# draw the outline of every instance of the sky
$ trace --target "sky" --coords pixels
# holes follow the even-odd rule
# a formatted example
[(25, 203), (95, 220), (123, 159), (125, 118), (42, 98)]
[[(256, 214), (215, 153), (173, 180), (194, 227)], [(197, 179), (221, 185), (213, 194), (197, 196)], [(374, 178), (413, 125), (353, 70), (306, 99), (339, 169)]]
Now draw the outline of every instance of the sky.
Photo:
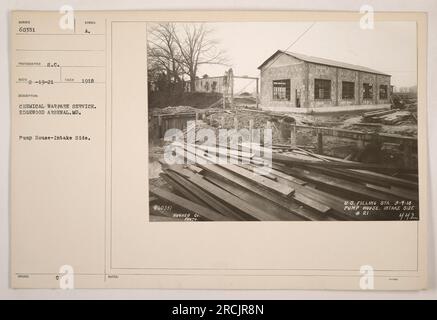
[[(412, 86), (417, 84), (417, 61), (416, 28), (415, 22), (375, 22), (374, 29), (361, 29), (358, 22), (316, 22), (288, 51), (365, 66), (392, 75), (392, 84), (397, 87)], [(235, 75), (243, 75), (259, 77), (259, 70), (256, 68), (277, 50), (286, 50), (313, 22), (240, 22), (232, 23), (224, 22), (222, 23), (206, 23), (214, 30), (213, 37), (219, 41), (218, 46), (225, 51)], [(225, 70), (230, 67), (212, 65), (203, 65), (199, 71), (198, 76), (205, 74), (212, 76), (223, 75)], [(234, 87), (236, 92), (242, 90), (250, 92), (254, 89), (254, 84), (247, 80), (239, 80)]]

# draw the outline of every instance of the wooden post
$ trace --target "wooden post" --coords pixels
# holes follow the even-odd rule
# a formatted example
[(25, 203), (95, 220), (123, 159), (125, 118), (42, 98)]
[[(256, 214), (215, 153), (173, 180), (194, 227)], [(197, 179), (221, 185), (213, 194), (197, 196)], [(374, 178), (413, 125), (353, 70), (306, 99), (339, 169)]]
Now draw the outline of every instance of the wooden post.
[(296, 123), (294, 122), (290, 131), (291, 133), (290, 139), (290, 143), (292, 147), (296, 147), (297, 145), (296, 127)]
[(162, 136), (162, 132), (161, 134), (162, 128), (161, 130), (162, 120), (161, 115), (159, 115), (158, 118), (158, 130), (159, 138), (163, 137)]
[(234, 86), (234, 81), (233, 72), (232, 68), (230, 68), (228, 73), (229, 75), (229, 86), (230, 90), (229, 94), (230, 98), (230, 106), (232, 110), (235, 106), (234, 105)]
[(260, 108), (259, 107), (259, 80), (260, 79), (256, 78), (256, 109)]
[(225, 90), (227, 89), (224, 89), (223, 92), (223, 96), (222, 98), (223, 102), (222, 107), (223, 105), (223, 109), (226, 109), (226, 95)]
[(197, 111), (195, 114), (195, 122), (197, 123), (199, 119), (199, 115)]
[[(266, 124), (265, 129), (268, 130), (270, 129), (271, 131), (272, 125), (270, 121), (267, 121)], [(262, 146), (263, 145), (265, 144), (264, 139), (264, 135), (261, 135)]]
[(255, 120), (251, 119), (249, 121), (249, 131), (250, 137), (249, 135), (250, 139), (250, 143), (251, 145), (253, 140), (253, 136), (252, 134), (254, 121)]
[(223, 115), (221, 118), (221, 128), (224, 128), (225, 124), (225, 118)]
[(223, 91), (222, 89), (223, 98), (222, 96), (223, 102), (223, 109), (226, 109), (226, 103), (228, 87), (229, 86), (228, 81), (228, 72), (225, 71), (225, 74), (223, 78)]
[(373, 102), (374, 104), (378, 104), (379, 91), (378, 84), (378, 79), (376, 73), (374, 77), (375, 81), (373, 91)]
[(287, 119), (281, 119), (279, 122), (279, 137), (282, 144), (287, 144), (290, 137), (290, 124), (285, 120)]
[(361, 72), (358, 72), (357, 75), (358, 80), (357, 87), (358, 91), (357, 89), (357, 98), (358, 104), (359, 106), (362, 102), (362, 89), (361, 76)]
[(319, 132), (318, 130), (317, 135), (317, 146), (318, 154), (323, 154), (323, 136), (322, 132)]
[(234, 129), (238, 130), (238, 118), (236, 117), (234, 117)]

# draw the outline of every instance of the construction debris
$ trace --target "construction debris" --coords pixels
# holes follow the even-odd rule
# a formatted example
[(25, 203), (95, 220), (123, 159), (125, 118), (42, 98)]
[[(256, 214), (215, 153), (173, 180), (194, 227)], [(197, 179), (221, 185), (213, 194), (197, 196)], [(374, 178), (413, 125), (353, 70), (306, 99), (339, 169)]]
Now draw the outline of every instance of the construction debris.
[[(153, 115), (156, 135), (161, 139), (168, 128), (178, 128), (183, 134), (186, 142), (188, 134), (196, 137), (195, 145), (186, 143), (177, 146), (177, 152), (185, 164), (169, 165), (163, 161), (162, 152), (163, 145), (152, 144), (152, 153), (157, 156), (148, 160), (153, 162), (150, 174), (150, 219), (154, 221), (300, 221), (313, 220), (320, 221), (343, 220), (415, 220), (419, 218), (418, 203), (417, 138), (417, 110), (410, 108), (374, 111), (365, 113), (325, 115), (307, 115), (282, 113), (245, 108), (224, 109), (219, 107), (204, 109), (180, 106), (165, 108)], [(217, 144), (213, 150), (197, 139), (198, 130), (206, 128), (213, 129), (218, 134), (219, 129), (272, 129), (271, 163), (267, 168), (263, 157), (263, 139), (256, 148), (248, 149), (244, 142), (234, 148)], [(227, 159), (223, 164), (212, 161), (216, 156)], [(189, 120), (194, 121), (195, 127), (186, 127)]]
[(198, 109), (195, 108), (190, 106), (169, 106), (167, 107), (158, 109), (154, 109), (154, 112), (158, 114), (168, 114), (185, 113), (196, 112)]

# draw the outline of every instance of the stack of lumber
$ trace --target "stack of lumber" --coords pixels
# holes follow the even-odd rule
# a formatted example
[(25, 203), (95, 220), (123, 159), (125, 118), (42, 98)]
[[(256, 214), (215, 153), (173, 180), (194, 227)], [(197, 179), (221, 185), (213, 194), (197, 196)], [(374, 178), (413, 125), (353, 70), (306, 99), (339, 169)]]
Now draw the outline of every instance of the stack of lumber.
[(409, 111), (404, 111), (393, 109), (395, 110), (390, 110), (378, 111), (368, 112), (363, 115), (364, 121), (367, 123), (378, 123), (388, 125), (395, 125), (407, 120), (411, 120), (410, 119), (415, 116)]
[[(319, 221), (340, 220), (393, 220), (396, 213), (388, 213), (380, 208), (370, 216), (362, 215), (344, 205), (351, 201), (409, 201), (417, 207), (418, 195), (418, 187), (417, 172), (382, 165), (354, 162), (316, 154), (298, 147), (291, 147), (273, 151), (271, 169), (263, 171), (263, 159), (250, 152), (225, 147), (210, 148), (181, 144), (175, 152), (185, 159), (197, 157), (196, 162), (185, 164), (169, 165), (162, 163), (163, 171), (160, 176), (167, 183), (162, 186), (149, 188), (155, 202), (158, 199), (168, 204), (179, 212), (189, 212), (198, 221), (296, 221), (315, 220)], [(160, 221), (179, 221), (184, 218), (177, 218), (171, 212), (157, 213), (151, 210), (151, 218)], [(227, 163), (210, 162), (216, 157), (227, 157)]]

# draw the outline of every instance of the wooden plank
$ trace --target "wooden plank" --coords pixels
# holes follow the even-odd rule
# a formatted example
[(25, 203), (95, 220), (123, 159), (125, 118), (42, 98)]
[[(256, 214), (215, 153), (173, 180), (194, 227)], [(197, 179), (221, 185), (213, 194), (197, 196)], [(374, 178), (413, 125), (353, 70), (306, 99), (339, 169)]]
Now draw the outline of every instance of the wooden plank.
[(218, 165), (218, 166), (234, 173), (261, 185), (266, 188), (274, 191), (286, 196), (293, 194), (294, 190), (290, 187), (286, 185), (281, 184), (257, 174), (235, 165), (229, 164), (224, 165)]
[[(338, 212), (346, 216), (350, 215), (344, 211), (344, 203), (345, 199), (329, 194), (323, 191), (312, 188), (308, 186), (306, 182), (281, 171), (272, 168), (272, 173), (278, 176), (278, 182), (289, 184), (295, 191), (293, 198), (298, 201), (319, 211), (324, 212), (327, 210), (327, 207), (331, 208)], [(295, 197), (301, 194), (305, 197), (310, 198), (317, 203), (312, 207), (312, 203), (303, 198)], [(286, 167), (281, 169), (287, 169)]]
[(297, 150), (294, 150), (290, 151), (282, 152), (279, 154), (283, 155), (288, 156), (294, 159), (297, 159), (305, 161), (315, 161), (319, 163), (320, 163), (324, 162), (320, 159), (317, 159), (302, 152)]
[(319, 159), (320, 158), (329, 161), (341, 162), (346, 163), (353, 163), (360, 164), (360, 162), (357, 162), (340, 158), (333, 157), (325, 155), (317, 155)]
[[(241, 199), (256, 206), (260, 208), (264, 208), (273, 214), (279, 216), (285, 221), (299, 221), (308, 220), (301, 216), (297, 215), (283, 207), (275, 203), (267, 201), (265, 198), (261, 197), (250, 191), (246, 189), (240, 187), (236, 185), (221, 179), (211, 174), (209, 174), (204, 177), (209, 181), (210, 181), (224, 189), (225, 189)], [(329, 217), (326, 218), (329, 219)]]
[(285, 173), (279, 170), (272, 168), (271, 170), (271, 174), (277, 178), (278, 182), (287, 183), (284, 181), (289, 181), (295, 184), (301, 185), (305, 185), (306, 183), (306, 182), (302, 180)]
[[(170, 178), (179, 184), (185, 186), (192, 194), (197, 196), (205, 205), (210, 207), (214, 210), (225, 216), (230, 217), (231, 220), (243, 220), (244, 217), (237, 213), (217, 199), (205, 192), (199, 187), (188, 180), (178, 175), (176, 169), (175, 172), (167, 172)], [(191, 173), (191, 177), (195, 175), (195, 173)]]
[[(323, 216), (316, 212), (311, 211), (301, 207), (300, 204), (293, 202), (294, 194), (290, 200), (290, 198), (286, 198), (279, 194), (266, 189), (262, 187), (256, 183), (247, 180), (243, 177), (228, 171), (222, 168), (212, 165), (208, 165), (203, 168), (215, 176), (225, 180), (229, 183), (250, 191), (265, 199), (264, 201), (272, 202), (281, 206), (285, 208), (294, 214), (299, 215), (309, 220), (319, 220), (323, 219)], [(269, 204), (263, 206), (267, 211), (269, 207)]]
[(374, 190), (378, 191), (398, 197), (400, 199), (406, 199), (411, 200), (418, 201), (418, 194), (416, 193), (410, 192), (407, 190), (399, 188), (387, 188), (375, 185), (368, 183), (370, 184), (366, 184), (366, 187), (372, 190)]
[(300, 178), (304, 180), (310, 181), (315, 183), (321, 185), (343, 192), (347, 194), (354, 194), (360, 197), (365, 197), (365, 199), (392, 200), (398, 200), (393, 197), (369, 190), (365, 186), (355, 183), (341, 179), (315, 172), (311, 171), (294, 168), (288, 169), (295, 175)]
[[(283, 185), (260, 175), (249, 171), (245, 169), (232, 164), (221, 165), (219, 164), (213, 164), (212, 167), (209, 167), (209, 170), (218, 170), (219, 167), (223, 168), (229, 171), (231, 171), (252, 181), (263, 186), (265, 189), (272, 190), (279, 193), (284, 196), (288, 196), (294, 192), (292, 188), (286, 185)], [(204, 168), (204, 166), (199, 164), (199, 167)], [(205, 160), (209, 159), (206, 156)]]
[(332, 176), (345, 179), (349, 181), (358, 182), (364, 182), (377, 184), (381, 186), (388, 187), (392, 185), (385, 180), (379, 180), (375, 179), (371, 176), (364, 174), (362, 174), (346, 169), (341, 170), (337, 169), (326, 168), (319, 166), (306, 166), (304, 167), (310, 170), (314, 170)]
[(315, 188), (307, 185), (302, 187), (303, 189), (299, 191), (309, 198), (324, 204), (332, 208), (334, 210), (329, 214), (335, 214), (344, 218), (348, 220), (352, 219), (353, 220), (358, 220), (356, 216), (352, 215), (347, 211), (345, 210), (344, 205), (345, 200), (337, 196)]
[(160, 175), (176, 192), (180, 193), (181, 196), (189, 200), (199, 204), (201, 205), (205, 205), (204, 201), (194, 194), (175, 181), (170, 178), (167, 172), (165, 172), (160, 174)]
[[(251, 172), (255, 173), (255, 169), (259, 166), (256, 166), (252, 164), (239, 164), (238, 166), (247, 170)], [(270, 173), (266, 172), (265, 172), (262, 176), (274, 181), (277, 181), (277, 177)]]
[[(198, 152), (194, 153), (192, 149), (188, 149), (186, 145), (174, 142), (173, 144), (175, 148), (176, 153), (182, 157), (186, 157), (185, 151), (191, 155), (195, 160), (196, 158), (196, 163), (200, 158), (208, 163), (215, 163), (217, 162), (216, 155), (212, 156), (205, 152), (203, 153), (198, 151), (203, 151), (200, 149), (196, 151)], [(252, 163), (262, 165), (263, 163), (264, 162), (260, 159), (251, 158), (245, 158), (232, 154), (226, 154), (227, 158), (231, 158), (237, 160), (236, 162), (239, 163)]]
[(242, 211), (250, 216), (254, 217), (258, 220), (274, 220), (278, 221), (282, 220), (281, 217), (276, 216), (271, 214), (268, 210), (263, 210), (251, 204), (246, 202), (232, 194), (221, 188), (207, 181), (199, 174), (196, 174), (188, 180), (192, 182), (201, 188), (205, 191), (218, 197), (223, 201), (235, 208)]
[(372, 127), (376, 127), (378, 128), (382, 126), (382, 124), (378, 123), (355, 123), (352, 125), (363, 126)]
[(295, 152), (298, 151), (302, 152), (306, 154), (311, 157), (313, 157), (322, 161), (330, 161), (328, 160), (324, 157), (322, 156), (324, 155), (317, 154), (313, 152), (311, 152), (301, 148), (297, 148), (297, 150), (295, 150)]
[[(344, 201), (337, 196), (331, 195), (323, 191), (314, 189), (305, 189), (301, 191), (298, 191), (308, 198), (316, 202), (313, 206), (320, 205), (317, 210), (325, 210), (329, 207), (333, 208), (336, 215), (339, 214), (343, 217), (357, 219), (349, 213), (344, 211)], [(232, 172), (227, 171), (229, 170), (223, 170), (230, 175), (231, 182), (239, 184), (247, 190), (257, 192), (261, 196), (272, 202), (274, 202), (279, 205), (285, 208), (288, 203), (281, 203), (280, 198), (284, 197), (276, 192), (274, 193), (276, 194), (266, 193), (265, 188), (252, 181), (245, 178), (246, 174), (242, 176), (240, 175), (236, 175)], [(235, 177), (239, 177), (240, 181), (236, 181)], [(296, 210), (296, 214), (299, 214), (299, 210), (294, 209), (292, 210)], [(307, 201), (306, 204), (310, 204), (310, 201)], [(294, 179), (297, 175), (292, 175)], [(216, 168), (219, 166), (211, 165)], [(286, 171), (285, 173), (289, 174), (291, 173)], [(206, 166), (210, 168), (210, 165)], [(295, 202), (294, 205), (298, 205)], [(204, 167), (202, 169), (206, 170)], [(321, 207), (324, 205), (326, 207)], [(296, 187), (296, 191), (298, 190)], [(320, 216), (318, 219), (320, 220)], [(366, 187), (362, 186), (364, 188)]]
[(416, 183), (417, 186), (418, 176), (418, 174), (400, 174), (398, 173), (392, 176), (393, 177), (406, 180), (412, 182)]
[(294, 156), (289, 155), (279, 154), (274, 152), (272, 155), (273, 162), (278, 162), (286, 164), (297, 165), (321, 165), (325, 167), (340, 168), (347, 169), (376, 170), (396, 171), (405, 172), (417, 172), (417, 169), (413, 169), (405, 168), (383, 165), (369, 163), (343, 162), (322, 162), (318, 160), (308, 160), (300, 159)]
[(294, 199), (309, 207), (313, 208), (320, 212), (324, 213), (328, 213), (327, 212), (332, 209), (330, 207), (319, 202), (311, 199), (312, 198), (309, 198), (302, 193), (297, 193), (294, 195)]
[[(346, 199), (340, 197), (315, 188), (315, 187), (308, 184), (309, 183), (299, 179), (299, 180), (305, 183), (297, 183), (291, 180), (292, 186), (295, 188), (296, 192), (303, 192), (307, 196), (313, 199), (325, 204), (329, 206), (340, 213), (344, 211), (344, 202)], [(291, 172), (292, 168), (286, 166), (282, 166), (273, 164), (274, 167), (279, 169), (277, 170), (295, 179), (298, 179), (292, 175), (294, 173)]]
[[(195, 154), (192, 152), (194, 150), (189, 150), (186, 145), (182, 144), (174, 143), (174, 145), (178, 147), (176, 150), (181, 156), (185, 156), (184, 151), (183, 153), (184, 149), (187, 153), (189, 153), (193, 156), (195, 155), (196, 160), (200, 158), (208, 163), (215, 163), (216, 161), (215, 156), (211, 156), (206, 153), (202, 153), (198, 152)], [(263, 159), (252, 157), (253, 158), (246, 157), (242, 157), (232, 153), (227, 153), (227, 158), (238, 160), (235, 162), (240, 163), (252, 163), (260, 165), (264, 165)], [(233, 149), (231, 150), (235, 150), (237, 149)]]
[(192, 171), (196, 173), (200, 173), (203, 169), (194, 165), (187, 165), (188, 168)]
[(226, 221), (230, 219), (224, 216), (217, 212), (205, 207), (172, 193), (160, 188), (154, 187), (150, 189), (151, 193), (161, 198), (178, 206), (182, 207), (203, 217), (209, 220), (214, 221)]
[(375, 180), (382, 181), (386, 181), (392, 185), (403, 187), (416, 190), (418, 189), (418, 180), (414, 181), (412, 181), (392, 176), (386, 175), (380, 173), (364, 170), (355, 170), (351, 169), (352, 172), (360, 174), (364, 174), (370, 177)]
[(393, 109), (392, 110), (388, 110), (367, 112), (363, 114), (364, 119), (365, 118), (368, 118), (376, 116), (380, 116), (397, 112), (399, 110)]
[[(297, 193), (303, 192), (307, 196), (332, 208), (337, 212), (348, 218), (356, 219), (358, 218), (354, 216), (349, 212), (344, 210), (344, 202), (346, 199), (325, 191), (317, 189), (311, 186), (307, 185), (304, 186), (294, 185)], [(287, 174), (293, 174), (296, 169), (284, 166), (279, 168)], [(345, 188), (344, 192), (349, 192), (349, 190)], [(364, 185), (359, 188), (365, 188)], [(309, 181), (317, 183), (316, 181)], [(386, 196), (383, 198), (385, 199), (388, 197)], [(303, 187), (306, 189), (300, 189)]]
[(381, 138), (381, 140), (389, 142), (390, 141), (412, 141), (413, 143), (417, 143), (417, 137), (412, 137), (393, 134), (379, 133), (378, 134), (372, 133), (368, 133), (356, 130), (351, 130), (338, 128), (324, 127), (320, 127), (301, 125), (295, 125), (299, 129), (303, 129), (316, 130), (325, 134), (323, 135), (340, 137), (352, 139), (357, 139), (367, 141), (373, 141), (376, 137)]
[(249, 159), (254, 157), (254, 153), (246, 152), (238, 150), (233, 149), (229, 149), (218, 146), (214, 147), (210, 147), (202, 145), (195, 145), (196, 149), (199, 149), (205, 151), (211, 151), (217, 154), (226, 155), (232, 155), (237, 157), (248, 158), (250, 158)]

